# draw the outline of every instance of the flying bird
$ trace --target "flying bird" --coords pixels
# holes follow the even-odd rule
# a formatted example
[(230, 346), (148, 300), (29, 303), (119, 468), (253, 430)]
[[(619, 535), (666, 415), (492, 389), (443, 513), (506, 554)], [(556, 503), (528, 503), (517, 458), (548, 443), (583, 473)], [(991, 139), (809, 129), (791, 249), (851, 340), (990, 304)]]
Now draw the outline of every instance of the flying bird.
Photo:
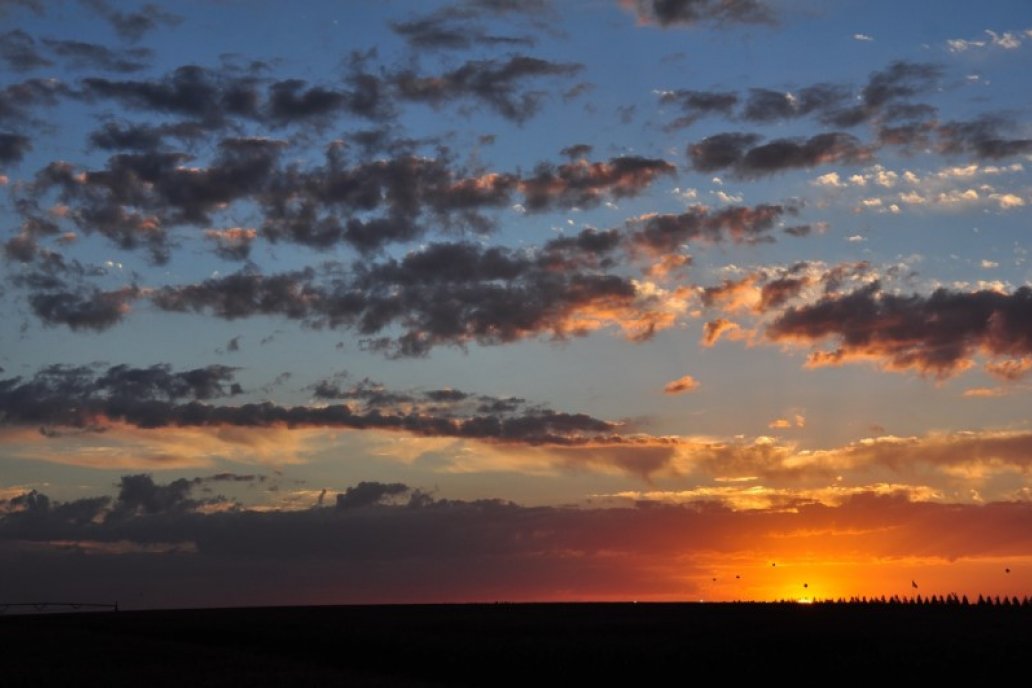
[(1012, 571), (1008, 568), (1005, 568), (1005, 573), (1009, 574)]
[(804, 588), (808, 588), (808, 583), (804, 583), (803, 586)]
[(740, 575), (736, 575), (735, 577), (736, 579), (740, 579)]
[(771, 565), (773, 567), (777, 566), (776, 565), (776, 563), (772, 562)]
[(912, 588), (916, 588), (915, 589), (919, 587), (916, 581), (912, 580)]

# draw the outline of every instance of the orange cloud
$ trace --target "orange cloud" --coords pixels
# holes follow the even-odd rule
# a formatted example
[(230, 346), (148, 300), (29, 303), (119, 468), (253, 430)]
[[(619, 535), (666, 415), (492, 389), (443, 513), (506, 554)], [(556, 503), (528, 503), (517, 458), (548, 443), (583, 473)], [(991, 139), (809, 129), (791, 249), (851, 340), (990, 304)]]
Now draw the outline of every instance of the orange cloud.
[(963, 395), (964, 397), (975, 398), (986, 398), (1004, 396), (1009, 392), (1008, 388), (1002, 387), (988, 388), (990, 387), (976, 387), (964, 390)]
[(701, 342), (703, 346), (710, 347), (714, 345), (724, 334), (729, 334), (733, 335), (741, 329), (738, 324), (729, 320), (722, 318), (718, 318), (707, 322), (704, 326), (704, 332)]
[(986, 370), (991, 374), (1005, 381), (1016, 381), (1026, 376), (1032, 369), (1032, 357), (1023, 357), (1014, 359), (1006, 359), (998, 361), (990, 361), (985, 364)]
[(664, 387), (664, 393), (672, 395), (693, 391), (699, 387), (698, 381), (690, 375), (685, 375), (677, 379), (669, 382)]
[(718, 308), (724, 312), (729, 313), (744, 310), (758, 311), (763, 301), (762, 291), (758, 285), (761, 277), (753, 273), (739, 280), (726, 280), (720, 285), (703, 289), (702, 300), (705, 306), (712, 308)]

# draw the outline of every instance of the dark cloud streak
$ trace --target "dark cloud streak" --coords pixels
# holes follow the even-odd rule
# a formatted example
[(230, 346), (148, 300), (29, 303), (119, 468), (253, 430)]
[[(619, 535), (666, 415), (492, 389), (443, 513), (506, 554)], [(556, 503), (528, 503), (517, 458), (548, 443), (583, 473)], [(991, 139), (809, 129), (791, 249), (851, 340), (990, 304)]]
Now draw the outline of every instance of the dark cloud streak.
[(979, 353), (990, 357), (1019, 358), (1032, 354), (1032, 289), (1024, 286), (1009, 294), (986, 290), (967, 292), (939, 289), (927, 296), (914, 294), (907, 296), (883, 292), (879, 283), (875, 282), (849, 293), (828, 295), (814, 303), (790, 308), (778, 316), (765, 332), (771, 341), (816, 344), (830, 339), (835, 345), (831, 351), (815, 351), (810, 357), (810, 365), (833, 365), (856, 360), (873, 359), (894, 370), (914, 370), (947, 378), (971, 365), (973, 356)]
[(16, 378), (0, 380), (0, 416), (4, 425), (82, 428), (96, 430), (113, 421), (148, 429), (171, 427), (308, 427), (366, 429), (401, 431), (421, 436), (448, 437), (533, 445), (581, 446), (596, 442), (636, 444), (637, 440), (621, 433), (618, 425), (583, 414), (559, 412), (515, 403), (503, 404), (488, 412), (476, 410), (469, 396), (433, 399), (419, 405), (397, 402), (393, 407), (381, 402), (359, 406), (349, 404), (284, 407), (268, 402), (235, 406), (204, 403), (207, 399), (239, 393), (239, 385), (233, 382), (233, 368), (214, 366), (176, 373), (161, 365), (145, 369), (115, 366), (102, 375), (87, 367), (48, 366), (26, 381)]

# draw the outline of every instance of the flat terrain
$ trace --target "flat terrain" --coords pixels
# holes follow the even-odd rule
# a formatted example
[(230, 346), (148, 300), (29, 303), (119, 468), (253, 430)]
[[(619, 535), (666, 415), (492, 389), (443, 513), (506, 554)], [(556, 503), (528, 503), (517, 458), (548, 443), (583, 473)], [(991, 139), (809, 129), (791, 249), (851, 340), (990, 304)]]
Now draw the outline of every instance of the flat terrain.
[(974, 674), (982, 679), (1016, 670), (1024, 677), (1032, 651), (1032, 610), (1025, 608), (762, 604), (499, 604), (491, 605), (362, 606), (83, 613), (0, 616), (0, 657), (4, 657), (3, 685), (135, 685), (151, 688), (159, 686), (290, 685), (411, 686), (582, 685), (652, 685), (671, 672), (679, 684), (699, 683), (705, 677), (748, 678), (809, 683), (836, 679)]

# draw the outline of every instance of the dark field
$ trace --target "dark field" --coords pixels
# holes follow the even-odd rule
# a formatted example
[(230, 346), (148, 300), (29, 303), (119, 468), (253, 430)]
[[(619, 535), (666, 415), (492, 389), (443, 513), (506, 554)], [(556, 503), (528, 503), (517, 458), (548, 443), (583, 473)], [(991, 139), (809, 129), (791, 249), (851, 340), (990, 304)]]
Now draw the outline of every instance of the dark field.
[(582, 684), (669, 685), (659, 677), (672, 673), (676, 684), (710, 683), (702, 677), (735, 679), (754, 677), (784, 683), (909, 676), (976, 674), (983, 679), (1015, 670), (1020, 684), (1026, 681), (1032, 646), (1032, 611), (1025, 608), (762, 604), (503, 604), (487, 605), (368, 606), (52, 614), (0, 617), (0, 656), (4, 657), (3, 685), (75, 685), (204, 686), (243, 685), (466, 686)]

